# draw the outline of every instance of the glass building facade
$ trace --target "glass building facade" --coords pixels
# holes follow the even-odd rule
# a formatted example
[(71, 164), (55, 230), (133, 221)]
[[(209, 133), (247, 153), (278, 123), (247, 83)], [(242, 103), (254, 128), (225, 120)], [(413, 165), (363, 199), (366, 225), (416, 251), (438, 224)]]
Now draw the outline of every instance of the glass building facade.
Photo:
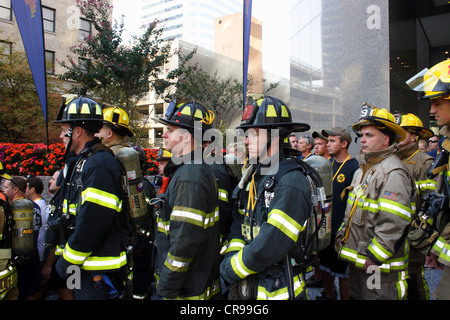
[(350, 126), (358, 120), (362, 104), (366, 102), (380, 108), (386, 108), (391, 111), (410, 112), (419, 116), (426, 126), (434, 126), (429, 117), (429, 102), (419, 100), (418, 95), (407, 87), (405, 82), (425, 67), (429, 67), (447, 58), (450, 47), (450, 4), (445, 0), (290, 0), (290, 104), (294, 118), (311, 124), (311, 131), (316, 131), (337, 126), (348, 128), (353, 133)]
[(140, 18), (141, 24), (145, 27), (156, 19), (162, 23), (164, 27), (163, 38), (170, 39), (175, 39), (179, 38), (183, 40), (200, 46), (210, 50), (214, 50), (214, 19), (226, 15), (242, 11), (242, 0), (236, 0), (218, 1), (202, 0), (148, 0), (142, 1)]

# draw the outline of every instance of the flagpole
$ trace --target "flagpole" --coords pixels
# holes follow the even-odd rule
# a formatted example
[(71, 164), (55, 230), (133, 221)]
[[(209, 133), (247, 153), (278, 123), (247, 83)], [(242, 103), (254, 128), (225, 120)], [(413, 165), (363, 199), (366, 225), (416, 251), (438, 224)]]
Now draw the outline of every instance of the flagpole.
[(46, 133), (46, 137), (47, 153), (49, 150), (49, 138), (48, 117), (48, 103), (47, 82), (47, 72), (45, 56), (45, 39), (43, 23), (43, 16), (42, 5), (41, 0), (39, 0), (40, 6), (41, 16), (42, 36), (42, 45), (44, 53), (43, 58), (43, 62), (45, 67), (44, 78), (45, 76), (44, 82), (45, 80), (45, 106), (41, 106), (42, 109), (43, 107), (44, 112), (44, 116)]
[(250, 45), (251, 18), (252, 0), (244, 0), (243, 3), (243, 108), (245, 108), (246, 104), (247, 87), (248, 71), (248, 65)]

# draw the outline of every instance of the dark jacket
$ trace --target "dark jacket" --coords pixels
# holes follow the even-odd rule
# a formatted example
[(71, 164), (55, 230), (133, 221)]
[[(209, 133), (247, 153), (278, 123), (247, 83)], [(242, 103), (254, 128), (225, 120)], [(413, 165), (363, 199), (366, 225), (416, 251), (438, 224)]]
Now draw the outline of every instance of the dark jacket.
[[(156, 263), (157, 292), (161, 297), (171, 299), (179, 298), (202, 299), (209, 299), (220, 293), (219, 280), (220, 237), (220, 230), (218, 202), (218, 192), (214, 176), (209, 166), (201, 159), (197, 159), (178, 164), (177, 160), (171, 159), (165, 168), (164, 173), (170, 180), (166, 192), (157, 196), (160, 200), (157, 205), (157, 225), (156, 239), (158, 256)], [(190, 159), (194, 159), (194, 153), (192, 153)]]
[[(264, 189), (264, 185), (275, 175), (262, 175), (260, 163), (254, 167), (248, 179), (242, 186), (242, 180), (237, 188), (240, 188), (240, 192), (238, 208), (233, 213), (233, 223), (230, 234), (230, 242), (224, 259), (221, 265), (221, 275), (228, 283), (233, 284), (254, 275), (257, 280), (257, 298), (266, 300), (271, 299), (281, 299), (298, 298), (303, 291), (305, 283), (301, 270), (297, 270), (288, 275), (286, 271), (284, 262), (290, 252), (295, 248), (301, 232), (305, 229), (307, 220), (311, 213), (312, 208), (309, 183), (304, 175), (298, 170), (291, 170), (282, 176), (273, 188)], [(248, 208), (248, 198), (253, 176), (257, 199), (254, 209)], [(291, 165), (294, 160), (281, 157), (278, 169)], [(292, 281), (294, 290), (294, 297), (291, 297), (288, 291), (288, 285)]]
[(70, 212), (71, 216), (75, 215), (75, 228), (69, 237), (63, 251), (62, 259), (58, 259), (57, 270), (61, 277), (68, 277), (65, 273), (67, 266), (71, 264), (80, 266), (84, 270), (96, 272), (119, 272), (127, 263), (123, 225), (122, 211), (123, 191), (119, 164), (109, 149), (103, 146), (97, 138), (86, 144), (82, 152), (66, 162), (67, 169), (64, 173), (65, 180), (60, 190), (63, 201), (63, 212)]

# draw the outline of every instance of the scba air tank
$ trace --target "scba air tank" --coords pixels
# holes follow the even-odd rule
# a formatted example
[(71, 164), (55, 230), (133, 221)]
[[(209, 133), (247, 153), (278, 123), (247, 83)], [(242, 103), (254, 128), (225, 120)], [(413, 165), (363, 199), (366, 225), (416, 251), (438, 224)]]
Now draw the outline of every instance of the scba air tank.
[(126, 172), (128, 201), (130, 213), (135, 227), (139, 228), (145, 220), (148, 211), (145, 198), (144, 190), (144, 186), (139, 157), (138, 153), (133, 148), (125, 147), (116, 152), (116, 156), (122, 164)]
[(15, 256), (24, 256), (30, 253), (33, 248), (34, 244), (34, 223), (33, 202), (25, 198), (21, 198), (14, 201), (11, 208), (13, 224), (12, 222), (12, 230), (11, 245), (12, 251)]
[[(318, 232), (319, 242), (319, 250), (325, 249), (329, 244), (331, 240), (332, 207), (333, 187), (332, 177), (333, 173), (331, 163), (326, 158), (319, 156), (312, 156), (304, 161), (314, 168), (320, 176), (322, 180), (323, 186), (325, 191), (325, 195), (324, 199), (318, 199), (317, 206), (317, 224), (321, 221), (322, 217), (322, 213), (325, 212), (325, 219)], [(310, 228), (309, 233), (315, 232), (316, 226), (311, 224), (309, 227)]]

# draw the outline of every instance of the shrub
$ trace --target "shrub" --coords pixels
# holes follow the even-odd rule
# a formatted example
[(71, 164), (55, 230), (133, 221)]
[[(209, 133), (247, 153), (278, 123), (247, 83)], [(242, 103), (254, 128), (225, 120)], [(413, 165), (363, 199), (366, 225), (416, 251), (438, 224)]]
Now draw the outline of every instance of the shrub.
[[(35, 144), (27, 143), (23, 144), (5, 143), (0, 143), (0, 160), (7, 173), (11, 175), (17, 175), (24, 176), (28, 175), (47, 176), (51, 176), (57, 170), (64, 166), (63, 159), (65, 151), (65, 147), (63, 143), (50, 144), (47, 152), (47, 146), (44, 144)], [(151, 149), (144, 149), (147, 158), (146, 162), (142, 164), (143, 175), (152, 175), (157, 173), (157, 168), (158, 164), (155, 160), (157, 154), (157, 150)]]

